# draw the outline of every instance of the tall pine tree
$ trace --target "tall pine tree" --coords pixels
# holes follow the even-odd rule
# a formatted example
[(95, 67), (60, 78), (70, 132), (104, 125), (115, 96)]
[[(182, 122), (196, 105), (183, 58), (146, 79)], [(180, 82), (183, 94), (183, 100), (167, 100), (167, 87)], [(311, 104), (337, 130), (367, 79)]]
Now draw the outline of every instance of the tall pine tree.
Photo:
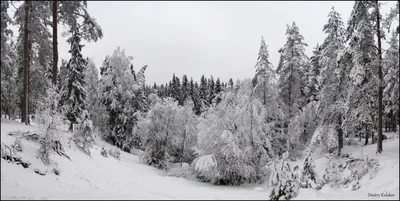
[(70, 31), (72, 35), (67, 41), (70, 45), (70, 49), (69, 52), (71, 56), (66, 66), (66, 76), (65, 85), (63, 86), (60, 104), (65, 108), (66, 117), (70, 121), (70, 125), (69, 130), (73, 132), (73, 125), (79, 122), (82, 117), (81, 116), (84, 110), (86, 110), (87, 105), (86, 101), (85, 80), (84, 72), (87, 64), (87, 62), (82, 56), (81, 52), (83, 45), (80, 44), (81, 40), (81, 35), (77, 26), (74, 26)]

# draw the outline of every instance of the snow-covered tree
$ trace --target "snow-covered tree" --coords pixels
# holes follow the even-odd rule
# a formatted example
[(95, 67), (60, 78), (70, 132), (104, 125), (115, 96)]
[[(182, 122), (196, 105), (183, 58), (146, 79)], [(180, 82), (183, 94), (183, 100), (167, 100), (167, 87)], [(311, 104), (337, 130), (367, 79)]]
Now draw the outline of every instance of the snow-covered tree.
[(178, 141), (181, 141), (181, 147), (179, 148), (180, 152), (179, 156), (182, 167), (182, 162), (185, 162), (190, 164), (193, 160), (194, 158), (193, 151), (193, 147), (196, 143), (197, 135), (197, 117), (194, 112), (193, 109), (194, 105), (193, 101), (189, 100), (187, 101), (186, 101), (184, 105), (179, 108), (177, 119), (178, 122), (181, 122), (180, 127), (180, 131), (181, 135), (177, 135)]
[(16, 48), (15, 44), (10, 40), (5, 44), (5, 49), (2, 49), (1, 74), (1, 114), (4, 114), (5, 118), (7, 118), (7, 114), (9, 119), (13, 119), (16, 115), (16, 110), (18, 107), (17, 102), (18, 104), (18, 87), (16, 87), (17, 83), (18, 76), (17, 72), (19, 64)]
[(85, 112), (81, 115), (84, 116), (81, 118), (82, 120), (79, 125), (79, 128), (75, 131), (74, 135), (75, 143), (85, 152), (90, 155), (90, 149), (93, 145), (95, 142), (95, 137), (94, 137), (92, 121), (89, 119), (89, 115), (87, 111), (83, 111)]
[[(87, 9), (87, 1), (53, 1), (47, 3), (49, 7), (48, 10), (52, 17), (53, 18), (46, 21), (48, 24), (52, 23), (52, 39), (54, 48), (52, 50), (53, 61), (52, 70), (52, 81), (54, 84), (57, 82), (58, 72), (58, 24), (66, 25), (70, 29), (74, 27), (78, 24), (80, 29), (79, 31), (82, 35), (82, 39), (83, 39), (89, 42), (94, 40), (95, 42), (103, 37), (103, 33), (101, 28), (93, 17), (89, 13)], [(65, 36), (69, 33), (61, 33)]]
[(211, 77), (208, 81), (208, 88), (207, 92), (208, 96), (208, 102), (210, 105), (213, 104), (213, 101), (215, 97), (215, 84), (213, 76), (211, 76)]
[[(383, 21), (383, 27), (388, 29), (388, 31), (390, 31), (392, 23), (395, 21), (396, 21), (398, 22), (399, 18), (399, 11), (400, 7), (399, 6), (399, 2), (397, 2), (394, 8), (391, 8), (385, 19)], [(397, 35), (399, 35), (400, 32), (399, 23), (397, 27), (393, 32)]]
[(86, 110), (87, 106), (86, 97), (86, 91), (84, 87), (86, 85), (84, 72), (87, 64), (87, 61), (83, 58), (81, 53), (83, 45), (80, 44), (81, 39), (81, 35), (78, 27), (74, 27), (69, 31), (72, 33), (72, 37), (67, 40), (70, 45), (69, 53), (71, 53), (71, 57), (66, 66), (66, 71), (67, 73), (65, 82), (63, 87), (61, 91), (62, 93), (62, 98), (60, 102), (62, 107), (65, 107), (65, 114), (67, 118), (70, 122), (69, 130), (73, 132), (73, 124), (78, 124), (81, 120), (82, 113)]
[[(179, 130), (179, 124), (182, 124), (177, 120), (177, 115), (179, 108), (178, 104), (172, 98), (168, 97), (160, 101), (160, 100), (155, 103), (154, 107), (149, 110), (145, 117), (138, 122), (133, 132), (138, 134), (142, 141), (142, 145), (145, 149), (145, 154), (142, 158), (142, 161), (150, 165), (163, 169), (167, 168), (170, 161), (167, 160), (169, 154), (168, 151), (173, 144), (173, 139), (176, 139), (177, 132), (182, 134), (183, 130)], [(176, 143), (180, 143), (177, 140)]]
[(103, 123), (101, 118), (102, 114), (102, 110), (100, 108), (101, 106), (99, 100), (99, 78), (98, 71), (92, 59), (87, 59), (88, 64), (84, 71), (85, 83), (86, 83), (85, 88), (85, 90), (87, 94), (87, 109), (90, 115), (90, 118), (93, 122), (93, 126), (97, 127), (101, 124)]
[(339, 13), (332, 6), (332, 8), (328, 16), (328, 22), (324, 25), (323, 30), (327, 36), (321, 46), (321, 54), (318, 61), (321, 66), (321, 70), (318, 81), (320, 88), (318, 109), (320, 114), (319, 118), (322, 124), (327, 126), (332, 125), (336, 126), (338, 134), (339, 148), (339, 155), (343, 144), (342, 141), (343, 136), (342, 125), (342, 120), (344, 116), (344, 99), (347, 89), (346, 85), (348, 81), (348, 73), (346, 73), (349, 65), (344, 61), (344, 57), (341, 65), (338, 64), (341, 54), (345, 47), (345, 33), (344, 24)]
[(57, 107), (62, 96), (57, 92), (56, 86), (52, 86), (47, 89), (47, 94), (42, 99), (39, 103), (36, 113), (36, 120), (40, 125), (42, 130), (41, 134), (45, 135), (40, 140), (41, 146), (39, 150), (39, 156), (43, 163), (47, 165), (51, 163), (50, 156), (54, 149), (59, 149), (62, 147), (57, 147), (55, 143), (57, 141), (62, 145), (64, 141), (62, 137), (57, 133), (59, 133), (58, 128), (63, 125), (63, 119), (62, 114), (58, 111)]
[[(196, 148), (196, 152), (199, 156), (193, 163), (197, 176), (205, 181), (221, 184), (236, 185), (246, 182), (255, 182), (264, 181), (266, 172), (263, 168), (270, 159), (274, 156), (269, 139), (272, 130), (264, 123), (266, 111), (262, 103), (257, 99), (252, 97), (252, 92), (253, 88), (250, 80), (246, 80), (242, 89), (239, 88), (237, 93), (230, 91), (223, 93), (221, 102), (217, 105), (211, 106), (201, 117), (198, 127), (199, 131)], [(216, 165), (212, 171), (216, 174), (203, 173), (200, 163), (204, 157), (212, 158), (216, 160)]]
[(273, 187), (271, 192), (269, 196), (271, 200), (289, 200), (297, 196), (299, 188), (299, 181), (298, 168), (297, 166), (292, 169), (292, 168), (288, 160), (289, 153), (287, 151), (282, 157), (281, 161), (275, 161), (268, 164), (268, 167), (273, 170), (269, 181), (269, 185)]
[(269, 93), (268, 88), (271, 84), (276, 83), (276, 76), (274, 70), (270, 61), (269, 60), (268, 46), (266, 45), (263, 37), (262, 36), (261, 41), (260, 49), (258, 54), (257, 63), (255, 67), (256, 68), (256, 72), (255, 76), (257, 81), (257, 85), (259, 85), (258, 90), (261, 91), (263, 104), (266, 105), (267, 103), (267, 93)]
[(392, 32), (392, 36), (389, 42), (389, 47), (384, 56), (383, 62), (384, 70), (386, 74), (384, 78), (385, 84), (383, 100), (386, 102), (385, 112), (388, 113), (391, 111), (395, 111), (399, 112), (399, 90), (400, 92), (399, 83), (399, 42), (398, 37), (395, 32)]
[(188, 79), (186, 75), (183, 75), (182, 79), (181, 92), (181, 99), (180, 97), (182, 104), (182, 105), (190, 98), (189, 95), (190, 88)]
[(355, 133), (360, 129), (365, 127), (366, 130), (375, 130), (375, 123), (378, 116), (377, 106), (378, 90), (377, 88), (379, 81), (377, 77), (377, 67), (378, 65), (377, 52), (373, 44), (375, 44), (373, 26), (370, 20), (372, 17), (368, 10), (371, 8), (369, 2), (360, 2), (356, 1), (348, 23), (347, 34), (347, 40), (348, 46), (346, 47), (342, 56), (350, 55), (350, 59), (347, 65), (351, 65), (351, 69), (349, 75), (348, 91), (346, 99), (346, 111), (344, 125), (345, 131), (348, 133)]
[(287, 26), (286, 34), (287, 36), (287, 41), (284, 46), (284, 47), (280, 49), (281, 58), (280, 63), (278, 66), (277, 71), (280, 76), (279, 83), (280, 92), (280, 96), (282, 100), (287, 106), (287, 110), (288, 118), (292, 118), (299, 110), (303, 106), (304, 102), (302, 96), (302, 90), (303, 84), (301, 79), (304, 74), (303, 71), (308, 59), (305, 53), (305, 47), (307, 44), (302, 40), (304, 40), (303, 36), (299, 33), (299, 29), (297, 25), (293, 22), (292, 26)]
[(319, 77), (321, 67), (320, 63), (321, 53), (321, 49), (319, 45), (317, 44), (313, 51), (313, 56), (310, 57), (310, 61), (306, 64), (304, 80), (305, 84), (304, 90), (304, 94), (306, 97), (307, 104), (308, 103), (315, 100), (316, 100), (319, 93), (318, 77)]
[(208, 103), (208, 95), (207, 91), (208, 89), (208, 85), (207, 80), (203, 74), (200, 80), (199, 93), (199, 101), (201, 105), (202, 111), (200, 112), (203, 112), (209, 104)]
[(302, 169), (301, 170), (300, 183), (300, 187), (305, 188), (316, 188), (317, 190), (321, 188), (321, 183), (320, 179), (317, 174), (315, 168), (315, 163), (313, 159), (309, 154), (304, 160)]
[(101, 129), (105, 139), (114, 145), (127, 151), (133, 146), (132, 142), (132, 130), (137, 120), (136, 112), (147, 110), (147, 103), (144, 94), (144, 72), (147, 66), (142, 67), (138, 73), (135, 72), (131, 63), (132, 57), (126, 56), (125, 51), (118, 47), (111, 56), (107, 56), (101, 68), (100, 91), (100, 101), (105, 108), (106, 122), (104, 123), (105, 128)]

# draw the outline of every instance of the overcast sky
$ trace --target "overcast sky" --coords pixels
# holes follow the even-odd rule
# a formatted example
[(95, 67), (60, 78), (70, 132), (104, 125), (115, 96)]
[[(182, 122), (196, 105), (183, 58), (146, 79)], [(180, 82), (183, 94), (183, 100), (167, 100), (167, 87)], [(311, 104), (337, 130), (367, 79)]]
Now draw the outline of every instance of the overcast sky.
[[(325, 36), (321, 29), (327, 21), (327, 16), (333, 5), (340, 14), (346, 25), (353, 5), (354, 1), (338, 1), (334, 2), (324, 1), (302, 2), (303, 1), (290, 2), (286, 1), (278, 2), (265, 1), (249, 2), (245, 1), (241, 2), (198, 2), (194, 1), (186, 2), (155, 2), (121, 1), (117, 2), (107, 1), (88, 1), (88, 11), (98, 22), (104, 31), (104, 36), (100, 41), (89, 43), (83, 48), (83, 56), (94, 59), (96, 67), (100, 67), (106, 55), (110, 55), (119, 46), (126, 50), (126, 54), (134, 57), (133, 64), (137, 70), (145, 64), (149, 65), (145, 73), (148, 84), (163, 84), (170, 80), (173, 73), (181, 79), (183, 73), (198, 81), (203, 73), (207, 78), (211, 75), (226, 82), (229, 78), (238, 79), (248, 78), (254, 76), (254, 70), (262, 34), (267, 44), (271, 61), (275, 67), (279, 60), (278, 49), (282, 47), (286, 41), (286, 24), (290, 24), (295, 21), (304, 37), (307, 44), (306, 53), (310, 56), (315, 45), (322, 42)], [(69, 59), (68, 51), (69, 47), (64, 37), (59, 37), (59, 53), (61, 58)], [(382, 7), (382, 12), (387, 12), (396, 2), (389, 2)]]

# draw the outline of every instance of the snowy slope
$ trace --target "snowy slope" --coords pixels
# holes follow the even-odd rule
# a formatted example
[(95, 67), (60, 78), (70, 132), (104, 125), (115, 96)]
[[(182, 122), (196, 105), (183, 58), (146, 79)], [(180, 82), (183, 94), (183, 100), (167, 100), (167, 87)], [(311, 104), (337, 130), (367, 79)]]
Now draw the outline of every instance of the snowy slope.
[[(247, 185), (238, 187), (215, 186), (208, 184), (191, 181), (185, 179), (165, 176), (163, 172), (149, 166), (140, 163), (138, 156), (122, 152), (120, 161), (110, 156), (106, 159), (100, 155), (100, 148), (96, 146), (92, 151), (92, 158), (77, 149), (66, 147), (66, 153), (71, 157), (72, 161), (54, 154), (52, 158), (60, 170), (61, 175), (57, 176), (51, 173), (52, 166), (47, 167), (36, 157), (39, 145), (23, 139), (24, 151), (18, 154), (24, 159), (32, 163), (30, 167), (26, 169), (19, 165), (14, 165), (1, 158), (1, 199), (235, 199), (239, 200), (256, 199), (268, 199), (270, 190), (264, 185)], [(386, 191), (396, 195), (390, 199), (399, 199), (399, 141), (398, 139), (384, 142), (384, 153), (378, 157), (381, 162), (380, 170), (372, 182), (367, 182), (360, 190), (353, 192), (349, 190), (336, 190), (325, 187), (320, 191), (301, 189), (297, 199), (347, 199), (351, 197), (357, 199), (370, 199), (374, 197), (368, 197), (368, 193), (380, 193)], [(6, 135), (10, 130), (36, 130), (36, 126), (26, 126), (17, 122), (6, 120), (1, 118), (1, 142), (10, 145), (14, 141), (13, 137)], [(375, 156), (375, 145), (364, 147), (364, 153)], [(324, 158), (316, 160), (318, 171), (323, 171)], [(34, 167), (48, 172), (44, 177), (33, 172)], [(351, 147), (345, 149), (345, 152), (360, 152), (359, 148)], [(107, 144), (106, 148), (113, 147)]]

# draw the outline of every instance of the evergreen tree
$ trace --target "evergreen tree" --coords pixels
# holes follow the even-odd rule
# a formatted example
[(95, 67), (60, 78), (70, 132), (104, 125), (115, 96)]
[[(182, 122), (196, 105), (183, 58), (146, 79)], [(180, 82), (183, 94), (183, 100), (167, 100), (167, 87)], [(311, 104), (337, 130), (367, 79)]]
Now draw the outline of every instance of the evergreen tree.
[(203, 109), (208, 106), (208, 87), (207, 80), (203, 74), (200, 80), (200, 83), (199, 96), (201, 108)]
[(313, 51), (313, 56), (311, 56), (307, 66), (308, 68), (305, 73), (306, 75), (304, 94), (305, 94), (307, 101), (307, 103), (312, 101), (317, 100), (317, 95), (319, 94), (318, 77), (319, 76), (321, 67), (319, 63), (321, 55), (321, 49), (317, 43), (317, 45)]
[[(374, 19), (368, 11), (372, 6), (367, 2), (360, 2), (356, 1), (354, 5), (348, 24), (347, 31), (347, 43), (350, 45), (343, 51), (345, 52), (344, 56), (350, 55), (349, 63), (351, 66), (348, 88), (349, 90), (346, 99), (346, 106), (347, 108), (344, 125), (347, 133), (359, 133), (360, 135), (361, 128), (367, 130), (376, 130), (376, 125), (378, 114), (377, 105), (378, 99), (378, 91), (376, 87), (378, 84), (378, 80), (375, 76), (377, 73), (377, 52), (375, 48), (372, 44), (375, 44), (373, 27), (371, 21), (368, 19)], [(368, 135), (366, 135), (366, 139), (368, 139)]]
[[(308, 58), (305, 54), (305, 46), (308, 45), (303, 42), (304, 38), (299, 32), (299, 29), (294, 21), (292, 26), (287, 26), (287, 30), (286, 33), (287, 37), (287, 41), (282, 49), (279, 50), (281, 56), (277, 71), (279, 75), (279, 86), (280, 92), (279, 94), (280, 98), (285, 105), (286, 120), (286, 124), (289, 124), (290, 120), (297, 114), (304, 103), (303, 96), (304, 98), (302, 89), (304, 85), (302, 78), (304, 74), (304, 69), (307, 63)], [(291, 145), (289, 133), (290, 132), (286, 131), (287, 137), (286, 144), (287, 142), (287, 150), (289, 150)]]
[(219, 78), (217, 78), (215, 85), (215, 92), (213, 93), (218, 94), (221, 92), (222, 92), (222, 86), (221, 82)]
[(124, 50), (122, 50), (118, 47), (111, 56), (107, 56), (101, 68), (100, 93), (100, 99), (105, 109), (107, 115), (107, 119), (105, 124), (105, 128), (102, 129), (103, 137), (112, 144), (124, 149), (125, 151), (129, 151), (132, 146), (138, 146), (132, 135), (132, 130), (138, 119), (137, 113), (147, 111), (147, 103), (144, 94), (144, 72), (147, 66), (142, 67), (140, 71), (136, 74), (131, 63), (132, 57), (126, 55)]
[(82, 56), (81, 52), (83, 45), (80, 44), (81, 40), (81, 35), (78, 27), (73, 27), (70, 31), (72, 34), (71, 38), (68, 39), (68, 43), (70, 44), (70, 48), (69, 53), (71, 53), (71, 57), (69, 61), (66, 66), (66, 72), (67, 72), (65, 84), (63, 87), (62, 92), (60, 104), (65, 108), (65, 114), (70, 123), (69, 131), (73, 131), (73, 124), (79, 123), (82, 118), (81, 115), (87, 108), (86, 96), (86, 92), (84, 86), (86, 85), (84, 72), (87, 64), (87, 62)]
[(268, 104), (267, 103), (267, 93), (268, 89), (267, 88), (270, 82), (275, 82), (275, 73), (273, 69), (272, 65), (269, 60), (269, 55), (268, 50), (263, 37), (261, 37), (261, 43), (256, 66), (255, 65), (256, 71), (255, 77), (257, 85), (257, 87), (262, 94), (262, 99), (261, 99), (264, 105)]
[[(87, 109), (90, 116), (89, 115), (90, 118), (93, 122), (93, 126), (98, 127), (101, 123), (100, 118), (101, 114), (99, 108), (99, 90), (98, 92), (99, 86), (99, 80), (98, 71), (93, 61), (94, 60), (92, 60), (88, 58), (87, 61), (87, 66), (84, 71), (85, 83), (86, 83), (85, 88), (86, 93), (87, 91), (87, 101), (88, 105)], [(60, 73), (62, 73), (61, 69), (60, 68)]]
[(320, 57), (314, 63), (319, 62), (321, 69), (318, 79), (318, 83), (320, 87), (319, 102), (318, 109), (320, 112), (320, 119), (322, 120), (322, 124), (328, 126), (332, 124), (337, 128), (338, 139), (339, 143), (339, 155), (343, 144), (342, 141), (343, 136), (342, 125), (342, 119), (344, 116), (343, 104), (346, 90), (345, 84), (347, 83), (346, 63), (344, 61), (340, 66), (338, 63), (338, 58), (345, 47), (344, 43), (345, 41), (345, 35), (344, 24), (339, 13), (332, 6), (332, 10), (329, 13), (328, 18), (328, 22), (324, 25), (323, 30), (327, 35), (321, 47)]
[(185, 104), (184, 103), (189, 99), (190, 93), (189, 95), (190, 88), (188, 80), (186, 75), (183, 75), (182, 80), (181, 91), (180, 89), (181, 95), (181, 103)]
[(305, 54), (305, 47), (307, 44), (303, 42), (304, 38), (299, 32), (298, 26), (293, 22), (292, 26), (287, 26), (287, 30), (286, 33), (287, 37), (287, 41), (284, 46), (280, 51), (281, 55), (281, 59), (280, 64), (277, 69), (277, 71), (280, 76), (279, 84), (280, 92), (280, 96), (282, 100), (287, 106), (287, 112), (289, 119), (293, 117), (299, 110), (303, 105), (302, 88), (303, 84), (301, 78), (303, 74), (303, 70), (308, 60)]
[(384, 78), (385, 84), (383, 100), (386, 102), (385, 113), (395, 112), (399, 113), (399, 90), (400, 92), (399, 83), (399, 42), (398, 37), (395, 32), (392, 32), (392, 36), (389, 42), (389, 47), (384, 57), (383, 62), (384, 70), (386, 74)]
[(200, 99), (199, 88), (197, 81), (196, 81), (194, 85), (193, 84), (193, 88), (191, 88), (192, 94), (192, 100), (194, 104), (194, 108), (193, 108), (196, 115), (200, 115), (202, 111), (202, 103)]
[(231, 77), (229, 80), (229, 89), (232, 90), (234, 86), (233, 80)]
[(215, 83), (212, 75), (211, 77), (208, 81), (208, 103), (211, 105), (213, 102), (214, 97), (215, 99)]

